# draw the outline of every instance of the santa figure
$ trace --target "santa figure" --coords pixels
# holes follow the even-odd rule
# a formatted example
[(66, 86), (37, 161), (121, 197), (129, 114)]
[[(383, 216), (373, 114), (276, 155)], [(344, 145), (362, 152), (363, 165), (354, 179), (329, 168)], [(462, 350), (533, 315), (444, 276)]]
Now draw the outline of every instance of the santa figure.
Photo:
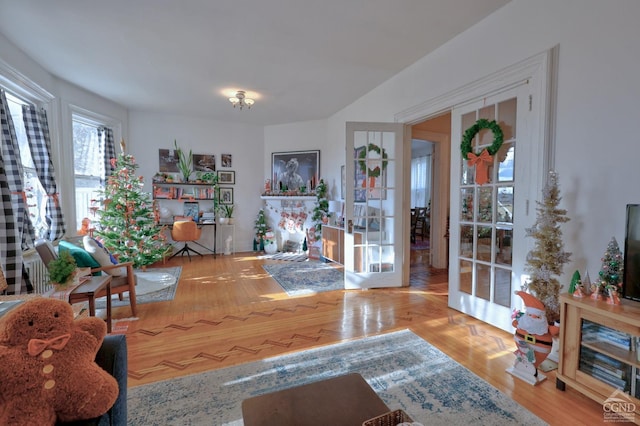
[(553, 337), (559, 334), (559, 327), (549, 325), (545, 312), (545, 308), (542, 302), (530, 294), (522, 291), (517, 291), (516, 294), (520, 296), (525, 304), (526, 310), (518, 313), (514, 316), (513, 325), (516, 329), (514, 336), (517, 348), (515, 352), (516, 359), (513, 367), (509, 368), (508, 372), (534, 385), (546, 379), (546, 377), (538, 372), (538, 367), (547, 357), (552, 350)]

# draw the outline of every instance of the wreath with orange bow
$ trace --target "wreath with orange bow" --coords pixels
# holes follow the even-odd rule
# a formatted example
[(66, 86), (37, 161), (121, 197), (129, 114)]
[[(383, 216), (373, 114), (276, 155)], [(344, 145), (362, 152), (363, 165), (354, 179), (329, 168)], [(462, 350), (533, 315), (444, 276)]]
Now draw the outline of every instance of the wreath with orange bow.
[(380, 157), (382, 168), (382, 170), (386, 169), (388, 161), (387, 159), (388, 157), (386, 151), (375, 144), (370, 143), (365, 151), (363, 148), (359, 154), (359, 167), (362, 173), (371, 178), (375, 178), (380, 177), (381, 173), (381, 169), (378, 165), (373, 169), (368, 168), (366, 160), (368, 152), (376, 152)]
[[(475, 124), (468, 128), (464, 133), (461, 144), (461, 149), (462, 157), (466, 160), (468, 160), (468, 154), (472, 152), (472, 141), (476, 134), (482, 129), (487, 129), (491, 130), (494, 136), (493, 142), (487, 149), (488, 153), (492, 156), (496, 154), (502, 145), (504, 136), (501, 128), (495, 120), (489, 121), (485, 119), (480, 119), (475, 122)], [(480, 156), (482, 154), (477, 152), (476, 156)]]
[[(463, 136), (461, 147), (462, 156), (467, 162), (470, 167), (475, 165), (475, 180), (477, 184), (482, 185), (490, 181), (488, 174), (489, 170), (489, 166), (493, 161), (493, 157), (499, 150), (503, 142), (503, 133), (500, 127), (495, 120), (491, 121), (484, 119), (479, 119), (475, 124), (466, 130)], [(476, 134), (483, 128), (489, 129), (493, 132), (494, 138), (493, 143), (488, 148), (484, 148), (481, 152), (477, 154), (472, 152), (472, 141)]]

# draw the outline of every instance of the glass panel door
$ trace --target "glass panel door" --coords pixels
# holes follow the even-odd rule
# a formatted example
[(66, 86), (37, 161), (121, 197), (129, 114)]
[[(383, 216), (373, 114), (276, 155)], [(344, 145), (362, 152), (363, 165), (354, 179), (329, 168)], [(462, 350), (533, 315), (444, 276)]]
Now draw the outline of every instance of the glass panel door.
[(403, 191), (403, 125), (392, 123), (347, 123), (346, 195), (345, 200), (345, 285), (346, 289), (402, 286), (403, 258), (404, 246), (408, 244), (402, 231), (404, 226), (402, 211)]
[[(529, 152), (536, 152), (523, 140), (528, 140), (526, 136), (526, 114), (521, 113), (527, 100), (526, 87), (521, 86), (454, 110), (452, 121), (452, 140), (457, 141), (452, 151), (452, 187), (450, 281), (449, 302), (451, 307), (511, 332), (511, 311), (514, 304), (514, 291), (520, 288), (521, 266), (514, 268), (514, 249), (519, 251), (519, 258), (524, 265), (524, 228), (528, 219), (516, 209), (515, 202), (520, 194), (524, 194), (522, 200), (527, 199), (528, 189), (527, 176), (519, 171), (526, 170), (520, 163), (525, 163)], [(478, 182), (480, 163), (472, 164), (461, 156), (460, 142), (465, 131), (476, 123), (478, 119), (495, 120), (503, 132), (504, 140), (500, 148), (486, 165), (488, 181), (482, 184)], [(479, 154), (494, 143), (494, 133), (489, 129), (481, 129), (472, 140), (472, 153)]]

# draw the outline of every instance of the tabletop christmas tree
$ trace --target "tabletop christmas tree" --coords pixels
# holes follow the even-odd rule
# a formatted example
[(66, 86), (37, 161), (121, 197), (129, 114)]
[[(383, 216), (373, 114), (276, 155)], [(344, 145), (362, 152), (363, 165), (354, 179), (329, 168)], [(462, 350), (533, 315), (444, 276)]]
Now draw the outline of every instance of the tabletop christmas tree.
[(612, 303), (618, 296), (618, 292), (622, 283), (623, 271), (623, 257), (616, 239), (613, 236), (608, 245), (602, 260), (602, 264), (598, 279), (599, 287), (598, 291), (603, 296), (612, 299)]
[(264, 250), (264, 240), (266, 234), (269, 230), (266, 220), (264, 209), (260, 209), (255, 222), (256, 238), (254, 246), (254, 250)]
[(118, 158), (111, 160), (115, 168), (113, 174), (108, 177), (105, 187), (101, 194), (101, 208), (98, 209), (99, 221), (95, 234), (101, 238), (104, 245), (109, 251), (117, 257), (119, 262), (133, 262), (135, 268), (143, 267), (162, 259), (167, 252), (169, 248), (161, 227), (157, 227), (156, 214), (151, 196), (143, 191), (143, 177), (134, 175), (138, 166), (132, 155), (121, 153)]
[(561, 285), (556, 277), (562, 274), (563, 265), (569, 261), (571, 253), (565, 252), (563, 247), (562, 234), (559, 224), (570, 220), (566, 215), (566, 210), (558, 208), (560, 200), (557, 174), (550, 171), (548, 181), (543, 190), (543, 201), (537, 201), (537, 220), (531, 228), (526, 229), (526, 235), (535, 238), (535, 246), (527, 255), (525, 270), (530, 273), (530, 279), (524, 286), (527, 291), (531, 293), (544, 304), (547, 318), (550, 322), (559, 321), (560, 317), (559, 296)]

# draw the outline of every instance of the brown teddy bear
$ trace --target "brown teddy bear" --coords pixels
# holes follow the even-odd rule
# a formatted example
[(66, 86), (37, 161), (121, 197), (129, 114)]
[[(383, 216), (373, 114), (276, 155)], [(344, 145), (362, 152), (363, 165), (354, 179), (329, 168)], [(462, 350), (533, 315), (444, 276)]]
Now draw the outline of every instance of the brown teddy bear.
[(39, 297), (23, 302), (0, 318), (0, 425), (54, 425), (57, 420), (62, 422), (94, 418), (106, 413), (116, 400), (119, 390), (115, 379), (95, 363), (95, 356), (106, 334), (106, 323), (95, 316), (75, 320), (71, 305), (61, 300)]

